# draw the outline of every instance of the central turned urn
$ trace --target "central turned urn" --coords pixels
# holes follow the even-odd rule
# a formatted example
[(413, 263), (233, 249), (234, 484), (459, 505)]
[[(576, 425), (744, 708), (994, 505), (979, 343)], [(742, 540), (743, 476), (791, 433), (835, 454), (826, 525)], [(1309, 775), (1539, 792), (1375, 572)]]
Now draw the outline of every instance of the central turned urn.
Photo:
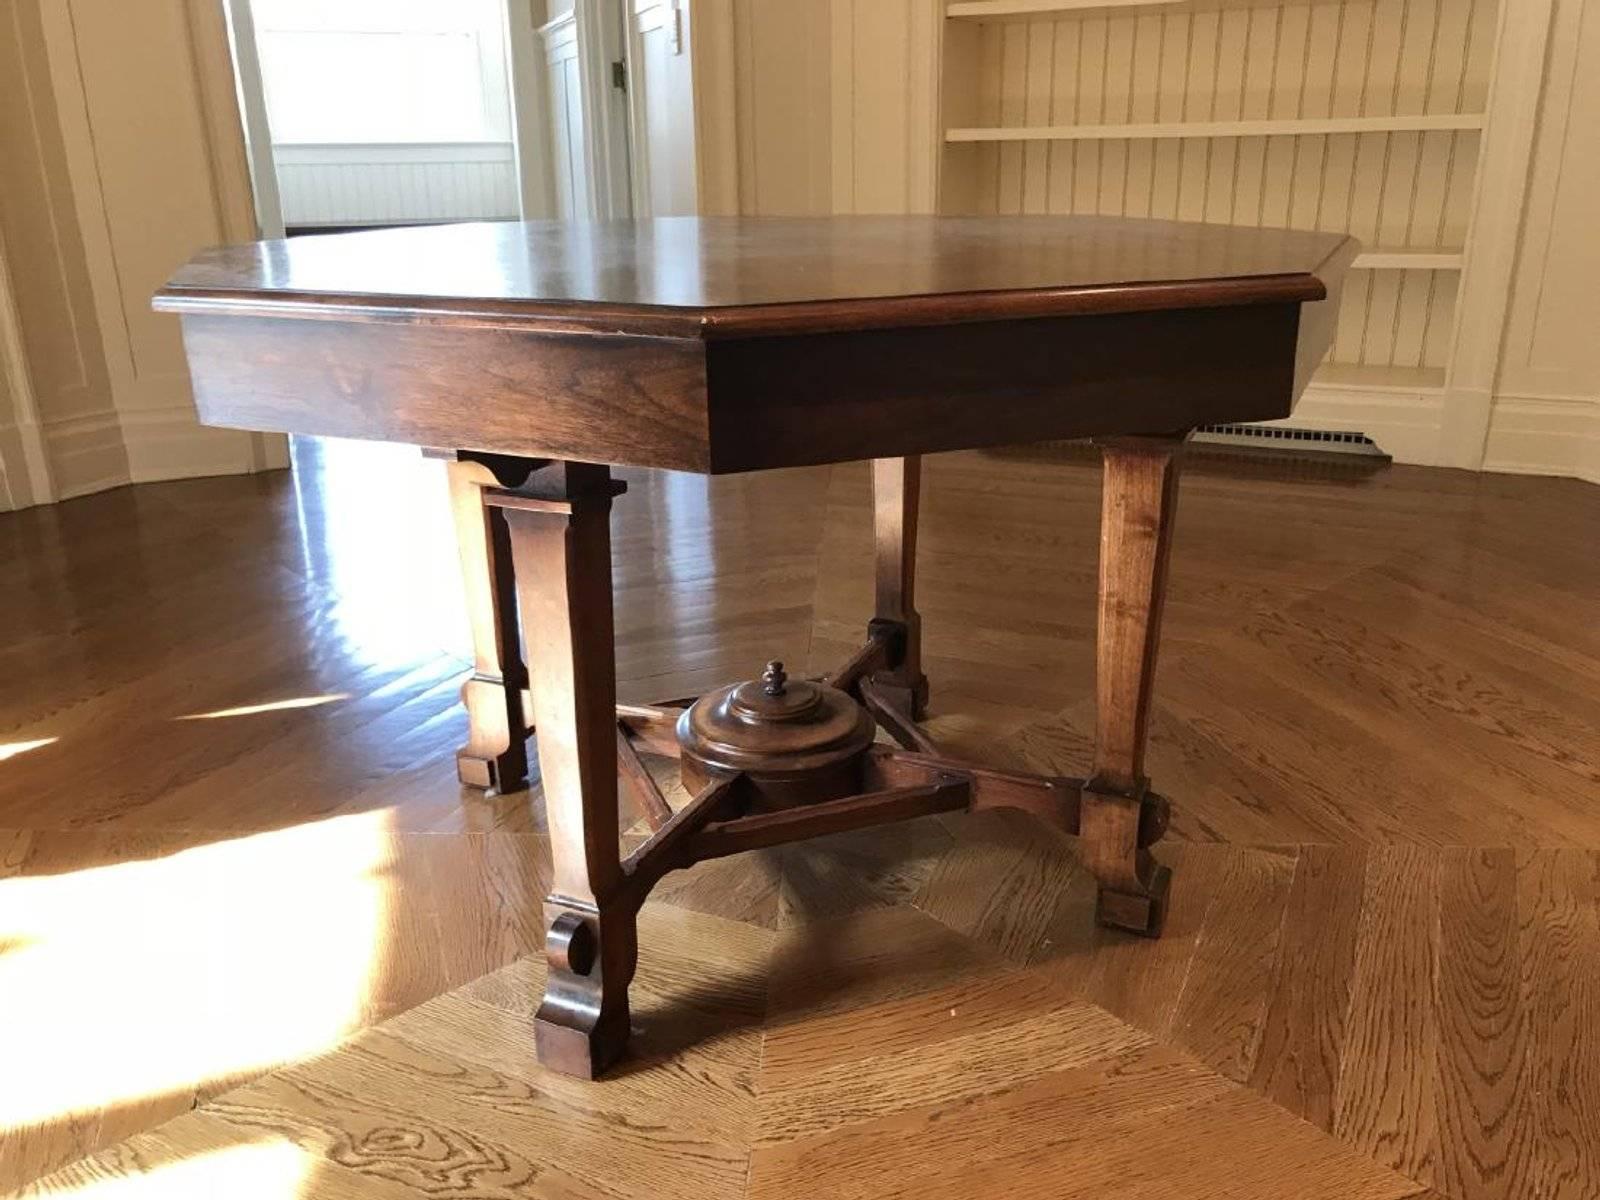
[(870, 713), (845, 692), (821, 682), (789, 679), (781, 662), (769, 662), (761, 678), (721, 688), (704, 695), (682, 714), (676, 726), (684, 786), (696, 792), (717, 778), (743, 773), (760, 809), (787, 808), (848, 795), (860, 790), (862, 756), (874, 740), (875, 723)]

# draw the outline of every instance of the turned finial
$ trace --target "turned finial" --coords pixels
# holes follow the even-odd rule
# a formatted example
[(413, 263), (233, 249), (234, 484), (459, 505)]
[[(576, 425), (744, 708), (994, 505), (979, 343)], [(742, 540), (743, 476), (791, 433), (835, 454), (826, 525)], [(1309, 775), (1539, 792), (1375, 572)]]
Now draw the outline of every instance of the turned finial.
[(787, 678), (783, 663), (777, 660), (772, 660), (767, 663), (762, 675), (763, 689), (766, 695), (771, 696), (784, 695)]

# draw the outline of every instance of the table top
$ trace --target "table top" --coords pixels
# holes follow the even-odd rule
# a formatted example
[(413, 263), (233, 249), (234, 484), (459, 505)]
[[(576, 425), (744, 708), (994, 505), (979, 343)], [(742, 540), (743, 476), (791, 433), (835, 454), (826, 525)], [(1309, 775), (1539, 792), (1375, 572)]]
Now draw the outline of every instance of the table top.
[(156, 307), (180, 313), (198, 411), (207, 424), (403, 442), (436, 447), (721, 473), (1097, 434), (1152, 432), (1285, 416), (1331, 338), (1336, 291), (1357, 244), (1341, 235), (1097, 217), (666, 218), (630, 223), (498, 223), (400, 229), (256, 243), (201, 253), (156, 296)]
[(823, 218), (659, 218), (634, 222), (502, 222), (394, 229), (260, 242), (205, 251), (178, 272), (157, 297), (157, 308), (182, 312), (239, 312), (287, 316), (509, 323), (545, 329), (717, 337), (1098, 312), (1135, 311), (1321, 299), (1329, 266), (1353, 253), (1354, 243), (1343, 235), (1097, 216), (961, 217), (886, 216)]

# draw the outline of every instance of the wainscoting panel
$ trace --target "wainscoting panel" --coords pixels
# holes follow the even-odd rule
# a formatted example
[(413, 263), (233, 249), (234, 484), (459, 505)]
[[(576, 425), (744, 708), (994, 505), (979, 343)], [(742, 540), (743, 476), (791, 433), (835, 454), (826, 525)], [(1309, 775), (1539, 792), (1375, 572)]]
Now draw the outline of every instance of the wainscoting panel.
[(514, 145), (509, 142), (461, 143), (274, 145), (284, 222), (289, 226), (332, 226), (408, 222), (516, 219), (519, 209)]

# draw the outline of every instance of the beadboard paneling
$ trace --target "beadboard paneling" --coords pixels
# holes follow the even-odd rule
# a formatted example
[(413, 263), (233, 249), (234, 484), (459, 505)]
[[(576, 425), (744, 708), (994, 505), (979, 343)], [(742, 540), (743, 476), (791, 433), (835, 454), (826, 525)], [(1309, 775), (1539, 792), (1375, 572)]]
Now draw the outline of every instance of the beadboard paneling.
[(1100, 124), (1478, 113), (1486, 108), (1495, 11), (1485, 0), (1326, 0), (1320, 3), (1187, 12), (1107, 13), (978, 26), (982, 61), (979, 124)]
[[(947, 29), (947, 87), (966, 88), (970, 98), (945, 98), (946, 122), (988, 130), (1072, 131), (1073, 140), (1043, 137), (946, 145), (944, 211), (1103, 213), (1350, 232), (1385, 265), (1355, 272), (1346, 291), (1331, 362), (1360, 370), (1343, 373), (1372, 385), (1441, 387), (1451, 351), (1460, 251), (1467, 238), (1482, 133), (1476, 128), (1297, 133), (1302, 123), (1346, 119), (1480, 117), (1486, 109), (1497, 14), (1493, 0), (1324, 0), (1314, 3), (1093, 12), (976, 23), (952, 21)], [(1233, 122), (1268, 123), (1257, 136), (1184, 136), (1186, 126)], [(1447, 257), (1410, 269), (1404, 252)], [(1139, 138), (1113, 136), (1124, 125), (1142, 127)]]
[(516, 219), (519, 207), (514, 147), (510, 142), (450, 144), (430, 143), (384, 145), (274, 145), (274, 152), (284, 222), (291, 226), (343, 225), (381, 223)]

